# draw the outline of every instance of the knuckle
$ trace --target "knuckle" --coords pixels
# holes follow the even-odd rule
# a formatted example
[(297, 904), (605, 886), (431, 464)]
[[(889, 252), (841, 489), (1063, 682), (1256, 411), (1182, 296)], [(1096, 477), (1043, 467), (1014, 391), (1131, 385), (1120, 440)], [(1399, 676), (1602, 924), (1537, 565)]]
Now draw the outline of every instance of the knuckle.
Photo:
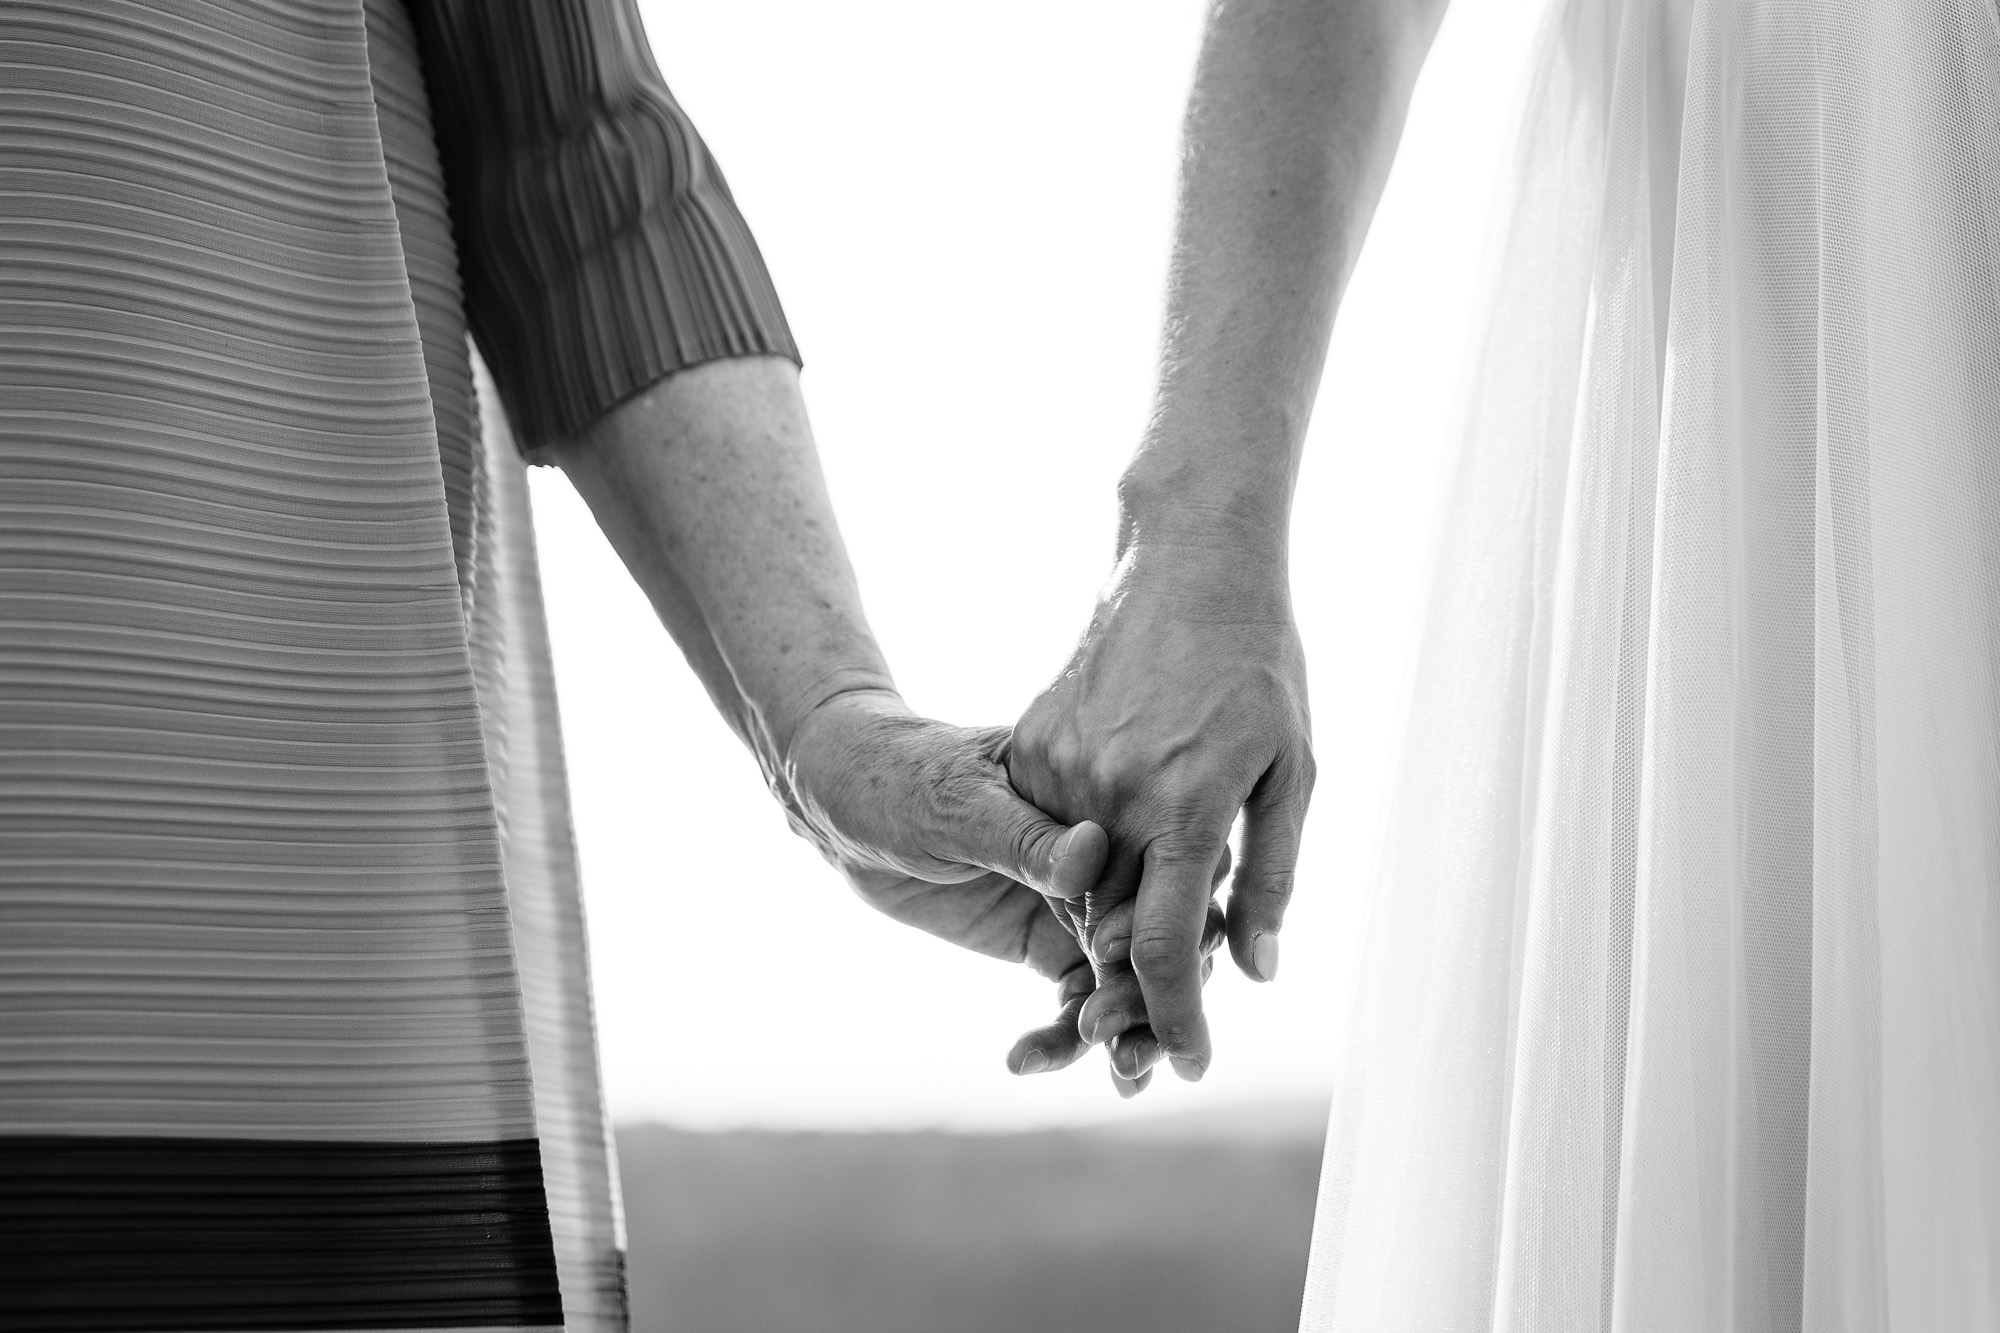
[(1123, 747), (1107, 747), (1091, 754), (1085, 767), (1085, 780), (1092, 791), (1106, 795), (1118, 795), (1123, 793), (1135, 782), (1136, 768)]
[(1316, 785), (1318, 766), (1309, 744), (1301, 749), (1298, 764), (1298, 789), (1303, 798), (1309, 799)]
[(1043, 766), (1057, 775), (1067, 777), (1074, 775), (1083, 757), (1083, 746), (1080, 738), (1073, 730), (1065, 728), (1047, 739), (1038, 752)]
[(1134, 933), (1131, 941), (1130, 956), (1133, 968), (1142, 977), (1161, 977), (1184, 965), (1192, 963), (1197, 953), (1195, 942), (1179, 929), (1153, 929)]
[(1205, 877), (1211, 873), (1228, 847), (1229, 822), (1216, 816), (1210, 810), (1177, 806), (1164, 809), (1158, 817), (1157, 832), (1147, 847), (1146, 858), (1149, 867), (1183, 869), (1191, 873), (1198, 867)]
[(1128, 968), (1112, 965), (1099, 976), (1096, 983), (1097, 993), (1102, 995), (1101, 1008), (1107, 1012), (1144, 1013), (1143, 997), (1135, 974)]
[(1159, 814), (1159, 829), (1149, 849), (1155, 855), (1169, 859), (1207, 862), (1219, 854), (1225, 839), (1216, 830), (1221, 823), (1214, 806), (1198, 793), (1177, 792), (1162, 799)]
[(1251, 886), (1257, 895), (1269, 905), (1281, 905), (1291, 897), (1295, 884), (1295, 872), (1289, 868), (1264, 872), (1259, 876)]

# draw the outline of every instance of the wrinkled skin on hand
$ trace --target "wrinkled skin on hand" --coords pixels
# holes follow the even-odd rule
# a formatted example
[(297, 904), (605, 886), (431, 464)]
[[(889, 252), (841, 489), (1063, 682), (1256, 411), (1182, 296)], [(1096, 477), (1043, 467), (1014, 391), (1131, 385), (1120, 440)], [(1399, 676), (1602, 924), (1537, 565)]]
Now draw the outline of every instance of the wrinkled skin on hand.
[[(1096, 965), (1096, 988), (1079, 1018), (1083, 1039), (1109, 1042), (1121, 1093), (1164, 1054), (1183, 1078), (1199, 1080), (1213, 1056), (1200, 996), (1214, 942), (1225, 934), (1237, 965), (1254, 980), (1275, 976), (1278, 932), (1292, 889), (1300, 835), (1314, 779), (1304, 659), (1280, 572), (1255, 571), (1240, 580), (1128, 562), (1107, 592), (1068, 667), (1018, 722), (1007, 758), (1010, 779), (1026, 800), (1060, 820), (1094, 820), (1111, 836), (1111, 854), (1103, 876), (1088, 892), (1077, 928)], [(1211, 898), (1229, 868), (1228, 838), (1240, 810), (1244, 818), (1242, 849), (1225, 912)]]
[(891, 691), (859, 690), (839, 694), (816, 707), (796, 729), (774, 786), (795, 831), (811, 841), (866, 902), (890, 917), (987, 956), (1024, 963), (1057, 984), (1059, 1011), (1051, 1022), (1020, 1037), (1008, 1059), (1017, 1074), (1064, 1067), (1087, 1050), (1076, 1023), (1093, 985), (1092, 969), (1074, 937), (1048, 905), (1050, 899), (1079, 896), (1100, 877), (1108, 853), (1104, 832), (1093, 824), (1060, 825), (1020, 799), (1009, 783), (1001, 759), (1010, 734), (1006, 728), (967, 729), (916, 716)]

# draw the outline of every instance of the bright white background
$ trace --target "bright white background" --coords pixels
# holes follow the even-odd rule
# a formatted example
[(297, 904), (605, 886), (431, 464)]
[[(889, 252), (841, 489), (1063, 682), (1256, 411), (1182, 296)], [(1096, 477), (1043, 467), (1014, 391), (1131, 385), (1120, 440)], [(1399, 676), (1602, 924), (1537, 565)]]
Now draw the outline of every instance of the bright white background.
[[(1420, 87), (1398, 166), (1341, 315), (1307, 450), (1294, 530), (1294, 592), (1309, 655), (1320, 779), (1277, 983), (1258, 987), (1223, 962), (1208, 993), (1218, 1058), (1198, 1088), (1163, 1075), (1133, 1104), (1115, 1098), (1098, 1055), (1065, 1072), (1017, 1081), (1000, 1063), (1012, 1037), (1050, 1011), (1052, 988), (1025, 970), (963, 953), (870, 913), (786, 826), (761, 781), (559, 475), (538, 471), (533, 485), (591, 927), (606, 1078), (614, 1117), (701, 1125), (1014, 1127), (1117, 1118), (1325, 1093), (1330, 1086), (1383, 788), (1391, 768), (1429, 538), (1490, 209), (1536, 0), (1458, 0)], [(829, 480), (875, 627), (911, 703), (954, 722), (1010, 721), (1063, 662), (1109, 561), (1115, 479), (1143, 423), (1168, 239), (1178, 123), (1198, 41), (1202, 0), (1019, 0), (1000, 6), (920, 0), (644, 0), (658, 62), (719, 159), (771, 265), (808, 364), (805, 384)]]

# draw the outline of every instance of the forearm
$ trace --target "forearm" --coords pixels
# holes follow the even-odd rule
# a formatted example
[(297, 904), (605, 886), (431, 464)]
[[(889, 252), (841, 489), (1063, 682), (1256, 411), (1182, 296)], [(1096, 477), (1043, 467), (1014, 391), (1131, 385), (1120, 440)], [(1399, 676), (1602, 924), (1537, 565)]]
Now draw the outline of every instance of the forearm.
[(668, 377), (557, 449), (556, 457), (722, 711), (774, 780), (802, 719), (831, 695), (855, 689), (893, 690), (893, 683), (862, 611), (857, 585), (826, 492), (793, 364), (776, 357), (710, 362)]
[(1211, 564), (1232, 562), (1282, 572), (1291, 494), (1335, 310), (1389, 170), (1415, 78), (1441, 15), (1444, 0), (1217, 0), (1209, 20), (1187, 117), (1177, 221), (1154, 411), (1143, 442), (1121, 485), (1121, 558), (1159, 550)]
[(672, 374), (553, 451), (728, 720), (751, 746), (798, 833), (813, 843), (863, 899), (879, 911), (979, 953), (1024, 962), (1062, 985), (1063, 1013), (1016, 1044), (1010, 1067), (1061, 1067), (1084, 1051), (1074, 1023), (1093, 976), (1073, 938), (1060, 928), (1041, 895), (1079, 896), (1100, 877), (1107, 849), (1102, 829), (1058, 825), (1014, 794), (998, 756), (1000, 730), (964, 728), (913, 716), (902, 705), (868, 625), (825, 488), (793, 364), (781, 358), (740, 358), (706, 363)]

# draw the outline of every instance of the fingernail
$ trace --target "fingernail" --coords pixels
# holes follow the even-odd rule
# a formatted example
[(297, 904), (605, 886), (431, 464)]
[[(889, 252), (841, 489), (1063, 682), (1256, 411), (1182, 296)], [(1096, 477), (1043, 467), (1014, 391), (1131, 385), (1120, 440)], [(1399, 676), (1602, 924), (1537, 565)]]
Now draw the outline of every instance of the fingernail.
[(1088, 1044), (1096, 1044), (1097, 1040), (1096, 1031), (1103, 1018), (1102, 1008), (1094, 1007), (1090, 1000), (1086, 1000), (1084, 1007), (1080, 1011), (1078, 1017), (1079, 1036)]
[(1017, 1073), (1023, 1076), (1036, 1074), (1042, 1072), (1048, 1068), (1049, 1061), (1045, 1053), (1039, 1050), (1031, 1050), (1022, 1058)]
[(1137, 1095), (1143, 1084), (1136, 1080), (1127, 1080), (1113, 1071), (1112, 1080), (1119, 1096), (1123, 1099), (1129, 1099)]
[(1051, 850), (1051, 864), (1052, 868), (1061, 864), (1070, 852), (1078, 829), (1072, 827), (1060, 835)]
[(1189, 1082), (1199, 1082), (1205, 1071), (1204, 1065), (1200, 1062), (1180, 1056), (1170, 1056), (1170, 1062), (1177, 1075), (1183, 1080)]
[(1252, 945), (1252, 966), (1261, 979), (1268, 982), (1276, 978), (1279, 962), (1279, 940), (1276, 934), (1267, 933), (1256, 936)]
[(1120, 1010), (1108, 1009), (1099, 1016), (1095, 1028), (1095, 1040), (1102, 1043), (1108, 1043), (1135, 1024), (1132, 1016)]
[(1158, 1043), (1153, 1039), (1142, 1037), (1130, 1043), (1126, 1050), (1126, 1063), (1132, 1070), (1135, 1078), (1156, 1063), (1160, 1053)]

